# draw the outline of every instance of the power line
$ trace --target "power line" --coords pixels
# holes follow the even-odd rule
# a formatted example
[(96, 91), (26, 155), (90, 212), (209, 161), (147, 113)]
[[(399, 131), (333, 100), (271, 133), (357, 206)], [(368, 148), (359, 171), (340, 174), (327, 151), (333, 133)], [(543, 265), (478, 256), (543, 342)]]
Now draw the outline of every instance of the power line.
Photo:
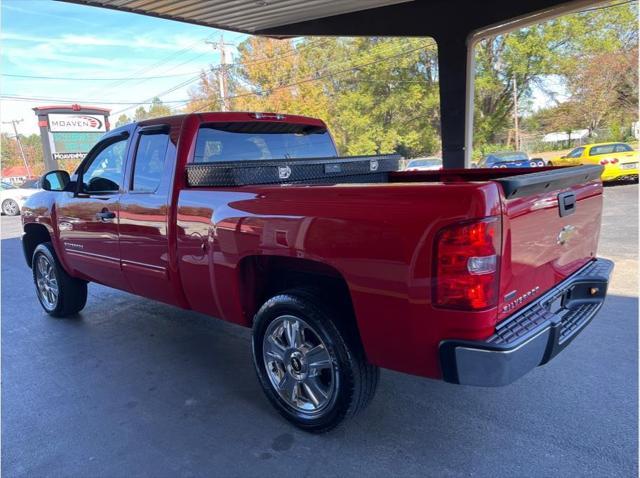
[[(287, 54), (279, 55), (269, 58), (265, 58), (244, 63), (227, 63), (225, 67), (229, 67), (241, 65), (245, 66), (273, 62), (298, 54), (299, 54), (302, 47), (306, 48), (314, 45), (326, 43), (331, 40), (322, 38), (317, 41), (311, 41), (298, 49), (294, 48), (290, 49)], [(191, 79), (172, 87), (149, 98), (149, 100), (172, 92), (200, 79), (201, 75), (197, 75)], [(149, 103), (142, 102), (135, 104), (131, 104), (132, 106), (117, 111), (111, 114), (120, 114), (136, 106), (144, 104), (151, 104)], [(186, 103), (190, 100), (187, 100), (183, 103)], [(199, 55), (201, 56), (206, 55), (205, 54)]]
[[(136, 106), (153, 104), (153, 99), (172, 92), (197, 80), (201, 77), (201, 74), (195, 76), (180, 83), (143, 101), (120, 101), (98, 100), (83, 100), (63, 98), (39, 97), (6, 94), (0, 95), (0, 99), (16, 101), (42, 101), (62, 103), (71, 103), (127, 105), (127, 108), (111, 113), (114, 115), (121, 113)], [(290, 83), (272, 88), (269, 93), (280, 90), (319, 80), (353, 71), (427, 48), (432, 48), (434, 44), (430, 44), (399, 52), (389, 56), (381, 58), (368, 62), (362, 63), (338, 70), (321, 73), (317, 71), (313, 76)], [(419, 83), (423, 81), (419, 80), (413, 80), (391, 79), (386, 80), (384, 79), (359, 79), (358, 82), (382, 82), (386, 81), (395, 82), (414, 82)], [(191, 98), (180, 100), (163, 101), (164, 104), (185, 104), (191, 101), (204, 101), (196, 99)], [(229, 99), (251, 96), (259, 96), (264, 93), (259, 92), (249, 92), (227, 97)], [(201, 110), (209, 106), (210, 102), (200, 108), (196, 112)], [(274, 62), (278, 58), (273, 58)]]
[(53, 80), (76, 81), (120, 81), (143, 80), (178, 77), (192, 75), (200, 72), (193, 71), (184, 73), (166, 75), (152, 76), (136, 78), (127, 77), (119, 78), (101, 78), (79, 77), (62, 77), (40, 76), (31, 75), (9, 74), (2, 74), (2, 76), (18, 78), (35, 79)]
[[(274, 62), (300, 53), (303, 48), (307, 48), (328, 43), (331, 39), (322, 38), (315, 41), (311, 41), (302, 45), (300, 48), (291, 48), (287, 53), (268, 58), (264, 57), (260, 59), (244, 63), (230, 63), (226, 64), (227, 68), (240, 65), (246, 66)], [(200, 79), (202, 74), (199, 74), (164, 91), (156, 94), (144, 101), (136, 103), (123, 103), (130, 106), (112, 113), (114, 115), (121, 114), (130, 109), (140, 105), (148, 104), (152, 104), (151, 100), (156, 97), (160, 97), (192, 83)], [(176, 66), (180, 66), (202, 56), (208, 53), (204, 53), (192, 59), (186, 61)], [(128, 85), (133, 86), (137, 84), (144, 83), (145, 79)], [(103, 101), (102, 103), (118, 104), (117, 102)], [(205, 38), (205, 42), (214, 35), (214, 33)], [(177, 103), (187, 103), (191, 100), (185, 100)], [(117, 83), (110, 88), (120, 85)], [(166, 101), (162, 103), (170, 103)], [(194, 42), (192, 45), (198, 43)]]
[[(273, 92), (307, 83), (321, 80), (330, 77), (336, 76), (350, 71), (354, 71), (363, 68), (389, 60), (395, 58), (409, 54), (419, 50), (424, 50), (427, 46), (432, 48), (434, 45), (433, 43), (429, 45), (425, 45), (398, 53), (393, 55), (357, 65), (337, 71), (329, 72), (322, 74), (318, 72), (314, 75), (305, 79), (293, 82), (288, 84), (275, 87), (269, 90), (269, 94)], [(262, 92), (250, 92), (228, 97), (228, 99), (232, 99), (249, 96), (261, 96)], [(202, 107), (193, 111), (198, 112), (210, 106), (210, 102)]]
[[(138, 100), (126, 102), (127, 101), (92, 100), (83, 100), (64, 98), (38, 97), (32, 97), (17, 95), (4, 94), (0, 95), (0, 99), (14, 101), (23, 101), (27, 102), (42, 101), (58, 103), (68, 103), (72, 104), (76, 103), (83, 104), (91, 104), (102, 105), (106, 104), (131, 105), (154, 104), (152, 101), (146, 102), (141, 102)], [(183, 103), (190, 100), (172, 100), (170, 101), (163, 101), (163, 103)]]
[[(139, 76), (151, 71), (159, 67), (166, 65), (174, 59), (177, 58), (191, 50), (191, 48), (201, 42), (213, 37), (215, 33), (213, 33), (188, 44), (182, 49), (176, 52), (173, 52), (154, 63), (136, 70), (127, 78), (133, 80), (138, 80), (128, 86), (132, 86), (139, 83), (139, 77)], [(118, 80), (109, 85), (105, 85), (101, 91), (103, 95), (107, 92), (109, 92), (115, 88), (120, 86), (126, 82), (123, 80)], [(191, 61), (204, 55), (204, 54), (197, 56), (188, 61)]]
[(139, 105), (150, 104), (154, 98), (159, 98), (164, 95), (171, 93), (200, 79), (202, 75), (200, 74), (196, 76), (185, 81), (166, 90), (156, 94), (140, 102), (134, 103), (126, 103), (132, 106), (125, 108), (112, 113), (113, 115), (120, 114), (126, 111)]
[[(205, 52), (188, 59), (178, 64), (170, 67), (172, 69), (176, 69), (186, 64), (194, 61), (204, 56), (209, 55), (209, 53)], [(128, 87), (136, 86), (145, 83), (146, 80), (143, 78), (131, 78), (132, 82), (125, 85)], [(118, 84), (114, 86), (110, 87), (110, 89), (124, 85), (126, 83), (123, 81)]]
[(295, 45), (287, 51), (271, 57), (266, 56), (246, 62), (237, 62), (228, 64), (228, 66), (240, 66), (257, 65), (281, 60), (292, 56), (299, 55), (303, 51), (313, 46), (317, 46), (329, 43), (332, 39), (322, 38), (315, 41), (304, 42), (300, 47), (296, 47)]

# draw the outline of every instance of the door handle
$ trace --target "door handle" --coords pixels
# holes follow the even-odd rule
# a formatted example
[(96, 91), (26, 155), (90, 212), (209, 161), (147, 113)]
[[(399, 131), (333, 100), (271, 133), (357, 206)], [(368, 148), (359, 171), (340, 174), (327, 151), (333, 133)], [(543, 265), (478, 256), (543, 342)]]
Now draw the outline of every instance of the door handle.
[(571, 214), (575, 212), (576, 208), (576, 198), (575, 193), (571, 192), (564, 192), (566, 193), (561, 193), (557, 196), (559, 208), (559, 212), (560, 218)]
[(116, 215), (114, 212), (108, 211), (106, 208), (96, 214), (97, 219), (103, 222), (105, 222), (112, 219), (115, 219)]

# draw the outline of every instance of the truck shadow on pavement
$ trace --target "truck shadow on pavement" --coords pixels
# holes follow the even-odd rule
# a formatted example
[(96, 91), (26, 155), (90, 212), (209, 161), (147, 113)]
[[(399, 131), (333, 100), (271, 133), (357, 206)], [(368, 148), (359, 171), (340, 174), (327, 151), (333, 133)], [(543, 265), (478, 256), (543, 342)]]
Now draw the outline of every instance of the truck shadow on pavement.
[[(609, 295), (602, 311), (572, 345), (549, 364), (539, 368), (512, 385), (494, 389), (457, 386), (383, 370), (377, 395), (368, 410), (331, 433), (319, 436), (303, 433), (284, 421), (264, 398), (254, 372), (250, 352), (250, 330), (92, 284), (87, 307), (74, 319), (51, 319), (42, 312), (35, 296), (29, 270), (24, 264), (18, 239), (3, 240), (2, 285), (3, 462), (12, 476), (30, 459), (26, 474), (43, 473), (54, 458), (64, 463), (53, 471), (78, 476), (96, 472), (79, 457), (94, 456), (102, 474), (137, 473), (163, 477), (179, 470), (201, 475), (222, 462), (230, 462), (229, 475), (246, 474), (260, 464), (262, 472), (275, 472), (285, 463), (290, 473), (304, 473), (311, 460), (336, 473), (359, 474), (369, 469), (394, 473), (464, 474), (493, 475), (498, 465), (515, 474), (627, 474), (636, 469), (638, 376), (637, 371), (637, 297)], [(53, 439), (60, 428), (66, 431), (62, 440)], [(178, 468), (163, 468), (171, 458)], [(114, 455), (124, 462), (113, 464)]]

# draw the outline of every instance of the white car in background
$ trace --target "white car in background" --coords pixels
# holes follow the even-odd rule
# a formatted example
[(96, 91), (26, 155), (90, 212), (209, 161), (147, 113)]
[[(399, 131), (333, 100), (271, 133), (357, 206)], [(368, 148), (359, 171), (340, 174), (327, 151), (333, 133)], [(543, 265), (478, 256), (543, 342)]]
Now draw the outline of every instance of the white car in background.
[(38, 187), (34, 188), (33, 187), (29, 188), (17, 187), (7, 182), (3, 181), (0, 184), (0, 207), (2, 214), (13, 216), (19, 215), (22, 207), (26, 199), (37, 192), (43, 190)]
[(442, 169), (442, 159), (435, 157), (428, 157), (424, 158), (417, 158), (409, 160), (406, 165), (404, 171), (419, 171), (434, 170), (438, 170)]

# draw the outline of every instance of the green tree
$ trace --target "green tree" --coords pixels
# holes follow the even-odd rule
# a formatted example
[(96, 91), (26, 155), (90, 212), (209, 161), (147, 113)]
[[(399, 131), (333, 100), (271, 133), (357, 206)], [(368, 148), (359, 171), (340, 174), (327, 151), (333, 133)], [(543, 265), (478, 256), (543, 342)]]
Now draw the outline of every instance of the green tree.
[[(331, 129), (341, 154), (365, 154), (395, 152), (411, 157), (438, 153), (440, 149), (440, 121), (437, 53), (435, 43), (427, 38), (337, 37), (276, 40), (262, 37), (251, 37), (238, 46), (238, 55), (233, 64), (226, 67), (227, 95), (230, 108), (237, 111), (260, 111), (307, 115), (323, 119)], [(637, 13), (635, 4), (625, 4), (564, 16), (547, 22), (483, 40), (476, 48), (475, 105), (475, 127), (474, 144), (479, 151), (501, 149), (513, 125), (513, 83), (515, 79), (521, 123), (528, 127), (538, 125), (564, 131), (577, 127), (584, 121), (599, 126), (632, 117), (637, 109)], [(219, 110), (222, 104), (219, 87), (219, 69), (202, 74), (199, 84), (191, 92), (187, 111)], [(598, 75), (597, 66), (602, 54), (609, 59), (619, 54), (636, 56), (628, 65), (626, 75), (616, 75), (616, 82), (594, 81), (600, 90), (607, 89), (607, 101), (596, 100), (594, 89), (583, 86)], [(550, 77), (557, 78), (565, 87), (569, 99), (556, 108), (550, 107), (536, 120), (531, 110), (534, 89), (547, 91)], [(602, 116), (593, 120), (581, 119), (571, 112), (574, 107)], [(136, 119), (145, 117), (149, 112), (140, 107), (136, 112)], [(548, 91), (551, 101), (561, 102)]]
[(125, 114), (121, 114), (118, 118), (115, 126), (118, 127), (131, 123), (132, 120)]
[[(518, 103), (522, 111), (527, 112), (534, 87), (545, 91), (550, 76), (554, 75), (567, 87), (569, 95), (566, 101), (583, 112), (591, 110), (596, 117), (585, 121), (581, 127), (590, 127), (589, 123), (601, 125), (606, 111), (599, 105), (594, 113), (594, 96), (607, 96), (607, 90), (612, 86), (611, 79), (606, 80), (601, 77), (608, 72), (600, 69), (598, 63), (619, 55), (635, 51), (636, 63), (635, 69), (630, 62), (626, 62), (631, 84), (637, 85), (637, 4), (626, 4), (602, 9), (566, 15), (550, 21), (484, 40), (477, 46), (475, 54), (476, 66), (475, 91), (474, 146), (481, 149), (484, 144), (491, 144), (506, 136), (513, 123), (513, 81), (516, 81)], [(557, 130), (565, 131), (576, 125), (575, 117), (571, 115), (569, 105), (558, 108), (554, 123)], [(637, 89), (628, 93), (628, 97), (637, 104)], [(594, 86), (594, 78), (600, 78), (598, 86)], [(552, 100), (560, 102), (549, 93)], [(599, 104), (613, 104), (611, 101)], [(549, 116), (549, 110), (543, 114)]]
[[(342, 154), (372, 154), (378, 152), (399, 152), (410, 155), (425, 154), (439, 150), (439, 110), (437, 80), (437, 59), (434, 42), (428, 39), (346, 38), (307, 38), (296, 41), (252, 37), (239, 46), (239, 58), (231, 72), (229, 84), (232, 110), (273, 111), (319, 117), (326, 121), (331, 129)], [(199, 87), (191, 92), (192, 100), (188, 109), (194, 111), (218, 106), (220, 102), (216, 74), (203, 75)]]
[(152, 101), (151, 105), (147, 113), (147, 118), (152, 118), (168, 116), (172, 114), (170, 107), (162, 103), (162, 101), (158, 97), (154, 97)]
[(0, 151), (2, 167), (13, 166), (19, 164), (21, 160), (20, 155), (16, 141), (7, 133), (2, 133), (0, 136)]
[(134, 119), (137, 123), (137, 121), (141, 121), (148, 118), (146, 109), (142, 106), (139, 106), (135, 111), (134, 115)]
[[(154, 97), (148, 110), (141, 106), (136, 109), (134, 115), (134, 121), (140, 121), (152, 118), (168, 116), (172, 114), (171, 108), (163, 103), (158, 97)], [(125, 115), (121, 115), (118, 121), (124, 117), (128, 119)]]
[[(26, 159), (33, 174), (38, 174), (44, 169), (44, 156), (43, 156), (41, 139), (38, 134), (33, 134), (28, 136), (20, 135), (20, 139)], [(0, 137), (1, 162), (3, 167), (10, 166), (23, 166), (24, 164), (15, 136), (3, 132)]]

